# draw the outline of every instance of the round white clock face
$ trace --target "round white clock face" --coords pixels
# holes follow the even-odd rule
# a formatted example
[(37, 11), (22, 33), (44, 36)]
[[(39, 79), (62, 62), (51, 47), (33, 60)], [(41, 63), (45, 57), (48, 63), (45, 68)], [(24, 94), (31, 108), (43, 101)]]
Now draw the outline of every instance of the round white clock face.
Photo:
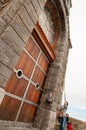
[(55, 33), (54, 24), (52, 17), (50, 13), (47, 9), (44, 9), (40, 16), (39, 17), (39, 23), (41, 27), (49, 42), (51, 45), (53, 42)]

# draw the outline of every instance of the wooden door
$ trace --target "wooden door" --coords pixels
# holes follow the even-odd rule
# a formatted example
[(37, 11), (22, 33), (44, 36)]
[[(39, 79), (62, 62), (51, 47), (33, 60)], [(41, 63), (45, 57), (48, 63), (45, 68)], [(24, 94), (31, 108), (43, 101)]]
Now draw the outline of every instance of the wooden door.
[(39, 104), (41, 94), (41, 90), (43, 87), (44, 82), (49, 64), (47, 59), (40, 48), (38, 46), (35, 40), (32, 40), (34, 39), (30, 37), (27, 44), (26, 45), (15, 67), (14, 71), (11, 76), (5, 88), (6, 92), (7, 92), (4, 98), (0, 107), (0, 119), (3, 120), (7, 120), (25, 122), (33, 122), (38, 104)]
[[(37, 23), (35, 31), (34, 29), (32, 35), (29, 39), (19, 58), (17, 63), (12, 74), (9, 79), (5, 88), (6, 92), (6, 94), (0, 106), (0, 119), (3, 120), (15, 121), (24, 122), (33, 122), (35, 117), (36, 111), (39, 104), (44, 82), (46, 78), (47, 73), (50, 62), (53, 60), (54, 56), (54, 54), (51, 48), (47, 42), (46, 46), (45, 44), (47, 40), (38, 24)], [(38, 31), (38, 29), (39, 31), (39, 33), (43, 36), (39, 37)], [(44, 39), (40, 39), (43, 38), (44, 36)]]

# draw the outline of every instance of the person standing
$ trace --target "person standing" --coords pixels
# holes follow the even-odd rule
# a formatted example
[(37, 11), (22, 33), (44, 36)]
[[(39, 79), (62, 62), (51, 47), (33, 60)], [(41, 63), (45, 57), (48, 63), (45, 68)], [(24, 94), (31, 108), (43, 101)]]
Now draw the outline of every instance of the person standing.
[(69, 114), (67, 112), (66, 116), (66, 120), (68, 124), (69, 118)]
[(72, 130), (72, 123), (68, 122), (67, 125), (67, 130)]
[(59, 130), (63, 130), (63, 124), (62, 126), (63, 122), (63, 113), (62, 109), (60, 109), (58, 114), (57, 117), (58, 120), (60, 124), (59, 129)]
[(60, 124), (59, 129), (60, 130), (65, 130), (65, 129), (67, 125), (68, 118), (66, 112), (68, 107), (68, 103), (65, 99), (65, 102), (63, 106), (62, 105), (59, 111), (59, 115), (58, 113), (57, 118)]
[(62, 124), (63, 126), (63, 130), (65, 130), (66, 124), (67, 126), (67, 121), (66, 112), (68, 108), (68, 103), (65, 99), (65, 102), (63, 106), (61, 108), (63, 112), (63, 120)]

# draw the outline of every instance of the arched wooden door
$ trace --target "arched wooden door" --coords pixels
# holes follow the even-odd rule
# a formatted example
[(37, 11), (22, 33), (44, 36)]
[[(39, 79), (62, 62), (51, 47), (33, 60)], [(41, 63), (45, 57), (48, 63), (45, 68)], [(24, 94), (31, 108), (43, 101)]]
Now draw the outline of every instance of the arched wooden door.
[[(42, 91), (44, 82), (46, 78), (47, 72), (49, 65), (49, 61), (50, 63), (52, 59), (53, 61), (54, 55), (47, 44), (45, 48), (46, 41), (45, 39), (46, 39), (40, 27), (39, 26), (35, 26), (37, 27), (33, 30), (32, 36), (29, 39), (25, 47), (22, 52), (11, 76), (5, 88), (6, 92), (6, 94), (0, 106), (0, 119), (3, 120), (17, 121), (24, 122), (33, 122), (33, 121), (35, 117), (36, 111), (39, 104), (40, 98)], [(40, 37), (39, 36), (40, 33), (41, 34)], [(39, 32), (39, 34), (37, 33)], [(38, 29), (38, 32), (37, 31)]]

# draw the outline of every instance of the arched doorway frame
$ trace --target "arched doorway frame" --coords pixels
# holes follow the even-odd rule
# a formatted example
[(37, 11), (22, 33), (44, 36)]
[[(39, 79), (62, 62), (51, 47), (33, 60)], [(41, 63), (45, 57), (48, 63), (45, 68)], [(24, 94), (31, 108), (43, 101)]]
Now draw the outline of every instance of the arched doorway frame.
[[(65, 32), (66, 34), (65, 25), (66, 24), (65, 21), (63, 10), (61, 6), (61, 5), (60, 1), (50, 1), (55, 3), (54, 4), (56, 3), (55, 7), (56, 6), (59, 8), (57, 9), (58, 15), (57, 17), (58, 21), (58, 31), (59, 29), (58, 34), (58, 40), (57, 41), (59, 42), (57, 42), (55, 50), (56, 56), (58, 56), (58, 54), (59, 46), (57, 46), (62, 44), (60, 43), (64, 44), (65, 42)], [(55, 64), (53, 63), (52, 63), (50, 69), (52, 69), (52, 66)], [(51, 75), (52, 77), (52, 72), (51, 70), (49, 75)], [(52, 86), (48, 84), (49, 88), (50, 87)], [(62, 20), (61, 21), (61, 19), (62, 19)], [(54, 80), (55, 80), (55, 79), (54, 78)]]
[[(64, 47), (67, 39), (65, 38), (67, 37), (66, 34), (66, 23), (67, 25), (66, 16), (65, 9), (63, 7), (61, 2), (56, 0), (51, 1), (47, 0), (45, 6), (47, 6), (49, 8), (51, 12), (55, 17), (54, 23), (56, 27), (56, 34), (54, 46), (54, 51), (56, 55), (56, 58), (53, 63), (50, 64), (52, 65), (50, 65), (46, 81), (45, 80), (45, 84), (44, 89), (46, 90), (44, 91), (48, 90), (48, 93), (51, 90), (51, 91), (53, 94), (54, 99), (55, 99), (52, 104), (48, 105), (46, 103), (47, 94), (49, 94), (46, 92), (45, 92), (42, 95), (41, 101), (38, 109), (36, 118), (35, 119), (34, 126), (38, 128), (45, 129), (51, 128), (55, 129), (54, 128), (56, 117), (56, 112), (58, 108), (58, 104), (59, 106), (61, 103), (62, 94), (64, 85), (65, 71), (65, 69), (61, 76), (62, 80), (60, 83), (60, 87), (59, 91), (61, 91), (61, 95), (58, 95), (57, 88), (58, 90), (59, 84), (58, 86), (59, 82), (60, 73), (62, 70), (65, 63), (66, 65), (66, 62), (64, 60), (64, 56), (60, 56), (61, 54), (59, 53), (61, 48), (61, 45), (64, 49), (62, 50), (64, 53), (65, 49)], [(61, 60), (63, 59), (62, 63), (58, 63), (60, 62), (58, 61)], [(56, 71), (56, 68), (58, 73), (56, 75), (55, 69)], [(50, 123), (51, 122), (52, 119), (52, 127)], [(52, 8), (52, 4), (53, 6), (55, 8)], [(56, 15), (54, 14), (56, 11)], [(58, 97), (60, 98), (58, 101)], [(54, 108), (54, 104), (56, 104), (55, 106)], [(59, 58), (59, 60), (57, 59)], [(55, 76), (54, 74), (55, 72)], [(56, 96), (57, 94), (57, 98)], [(41, 123), (38, 123), (39, 122)]]

